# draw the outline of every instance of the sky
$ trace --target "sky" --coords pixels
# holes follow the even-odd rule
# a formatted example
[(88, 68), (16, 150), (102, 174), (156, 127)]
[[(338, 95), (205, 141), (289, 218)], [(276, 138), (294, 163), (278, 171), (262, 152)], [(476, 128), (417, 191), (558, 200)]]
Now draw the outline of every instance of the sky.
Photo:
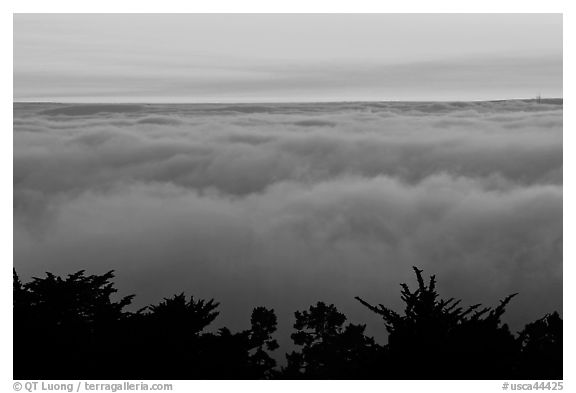
[(14, 14), (14, 101), (99, 102), (273, 102), (407, 100), (479, 100), (535, 97), (539, 94), (545, 97), (562, 97), (562, 14)]

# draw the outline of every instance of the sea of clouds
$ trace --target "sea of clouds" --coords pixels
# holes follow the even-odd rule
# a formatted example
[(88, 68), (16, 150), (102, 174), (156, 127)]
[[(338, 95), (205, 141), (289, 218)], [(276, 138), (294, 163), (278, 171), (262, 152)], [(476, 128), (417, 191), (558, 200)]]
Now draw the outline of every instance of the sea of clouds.
[(276, 308), (284, 334), (293, 322), (291, 313), (319, 300), (335, 303), (353, 322), (369, 322), (369, 333), (379, 336), (377, 318), (354, 300), (354, 296), (400, 308), (399, 282), (414, 283), (413, 264), (438, 277), (441, 295), (464, 299), (464, 304), (485, 303), (492, 306), (509, 293), (519, 292), (505, 318), (513, 328), (562, 307), (562, 102), (507, 101), (470, 103), (383, 103), (223, 105), (103, 105), (14, 104), (14, 266), (25, 279), (48, 272), (67, 274), (81, 269), (98, 274), (115, 268), (121, 295), (135, 293), (137, 305), (142, 306), (179, 292), (220, 300), (222, 314), (216, 324), (242, 328), (248, 325), (251, 307), (261, 305)]

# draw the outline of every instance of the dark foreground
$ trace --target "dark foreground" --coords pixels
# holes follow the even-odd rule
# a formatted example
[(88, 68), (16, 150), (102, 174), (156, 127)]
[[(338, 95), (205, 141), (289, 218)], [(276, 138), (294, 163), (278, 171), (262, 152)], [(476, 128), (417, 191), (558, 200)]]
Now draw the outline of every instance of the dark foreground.
[(250, 330), (234, 332), (224, 328), (215, 333), (205, 330), (218, 315), (217, 302), (187, 298), (181, 294), (135, 312), (125, 311), (133, 295), (114, 302), (110, 296), (117, 291), (112, 284), (113, 273), (87, 276), (81, 271), (63, 278), (50, 274), (23, 284), (14, 272), (14, 379), (508, 379), (562, 379), (562, 320), (557, 311), (527, 325), (516, 335), (500, 319), (514, 294), (506, 298), (494, 309), (477, 305), (463, 307), (455, 299), (440, 299), (436, 291), (434, 275), (427, 284), (416, 267), (417, 288), (413, 291), (403, 283), (401, 294), (406, 307), (401, 314), (357, 297), (358, 302), (383, 318), (382, 328), (388, 331), (388, 344), (380, 344), (364, 334), (365, 325), (346, 323), (346, 317), (332, 305), (318, 303), (303, 311), (297, 311), (292, 339), (299, 350), (286, 355), (287, 365), (279, 369), (270, 354), (278, 348), (274, 335), (277, 322), (274, 311), (261, 307), (253, 309)]

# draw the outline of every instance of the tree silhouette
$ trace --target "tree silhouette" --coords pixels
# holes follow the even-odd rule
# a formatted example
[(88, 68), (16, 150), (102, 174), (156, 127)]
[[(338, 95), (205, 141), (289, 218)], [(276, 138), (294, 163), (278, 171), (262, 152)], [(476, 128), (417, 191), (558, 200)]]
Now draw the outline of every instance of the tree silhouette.
[(251, 328), (248, 333), (249, 337), (249, 349), (252, 353), (250, 356), (250, 361), (253, 367), (257, 369), (257, 373), (269, 378), (274, 375), (273, 370), (276, 365), (276, 361), (269, 355), (267, 351), (275, 351), (279, 346), (276, 340), (272, 338), (272, 334), (277, 330), (277, 318), (273, 310), (269, 310), (264, 307), (258, 307), (253, 310), (251, 318)]
[(133, 296), (126, 296), (117, 301), (110, 300), (116, 290), (110, 280), (114, 277), (113, 270), (102, 275), (84, 275), (84, 270), (73, 274), (68, 275), (66, 279), (47, 273), (45, 278), (35, 278), (30, 282), (23, 285), (15, 271), (13, 288), (14, 304), (14, 376), (19, 379), (40, 378), (44, 379), (55, 378), (81, 377), (89, 374), (91, 361), (98, 362), (101, 358), (101, 349), (114, 347), (110, 340), (114, 335), (117, 323), (127, 316), (122, 309), (130, 304)]
[(557, 312), (545, 316), (538, 320), (527, 325), (520, 333), (518, 339), (522, 345), (521, 360), (521, 367), (522, 373), (520, 377), (526, 379), (562, 379), (562, 358), (563, 336), (563, 327), (562, 320)]
[(131, 304), (133, 296), (115, 298), (116, 290), (112, 282), (113, 271), (100, 275), (85, 275), (83, 270), (63, 278), (50, 274), (23, 284), (14, 269), (13, 276), (14, 355), (14, 379), (23, 379), (311, 379), (562, 379), (562, 319), (556, 311), (528, 324), (516, 337), (500, 320), (514, 295), (507, 296), (494, 308), (477, 305), (462, 307), (459, 300), (438, 298), (435, 275), (425, 282), (421, 270), (414, 268), (418, 288), (414, 290), (401, 283), (401, 298), (405, 305), (403, 312), (399, 313), (380, 304), (375, 306), (358, 297), (359, 302), (382, 318), (388, 337), (388, 344), (381, 346), (365, 334), (365, 325), (347, 323), (347, 318), (333, 305), (319, 302), (303, 311), (297, 311), (292, 340), (298, 349), (286, 355), (287, 364), (279, 370), (270, 353), (279, 347), (273, 336), (277, 328), (277, 319), (273, 310), (262, 307), (253, 308), (249, 329), (233, 332), (229, 328), (209, 329), (219, 314), (217, 301), (188, 298), (182, 293), (134, 312), (124, 310)]
[(388, 359), (387, 372), (390, 378), (407, 379), (499, 379), (510, 378), (519, 345), (506, 324), (501, 324), (500, 318), (505, 311), (505, 307), (516, 294), (508, 296), (494, 309), (477, 304), (464, 308), (459, 306), (461, 301), (452, 298), (446, 300), (438, 298), (435, 276), (431, 276), (427, 286), (424, 281), (421, 270), (414, 268), (419, 288), (412, 292), (406, 284), (402, 284), (401, 298), (405, 304), (404, 314), (400, 314), (382, 305), (374, 306), (356, 296), (359, 302), (372, 311), (382, 317), (389, 335), (386, 350)]
[(369, 374), (369, 370), (375, 363), (381, 349), (372, 338), (364, 335), (365, 325), (345, 324), (347, 318), (332, 305), (328, 305), (319, 301), (315, 306), (311, 306), (308, 311), (295, 312), (296, 322), (293, 327), (298, 331), (290, 336), (296, 345), (302, 347), (301, 352), (293, 352), (287, 355), (288, 364), (283, 373), (285, 378), (328, 379), (353, 379), (365, 377)]
[(267, 379), (275, 376), (274, 368), (276, 364), (275, 360), (266, 352), (278, 349), (278, 343), (271, 336), (276, 330), (277, 321), (273, 310), (269, 310), (263, 307), (258, 307), (253, 310), (251, 318), (251, 328), (234, 334), (227, 328), (221, 328), (217, 334), (207, 334), (203, 336), (203, 352), (201, 357), (203, 366), (202, 372), (204, 376), (208, 376), (212, 379)]
[[(129, 373), (131, 378), (140, 379), (147, 376), (154, 376), (160, 379), (181, 379), (185, 375), (190, 374), (195, 375), (201, 366), (202, 338), (202, 331), (213, 322), (218, 315), (217, 309), (218, 305), (214, 300), (196, 300), (192, 297), (187, 301), (185, 294), (181, 293), (170, 298), (166, 298), (158, 304), (145, 307), (134, 314), (121, 326), (123, 330), (122, 335), (127, 338), (122, 347), (128, 349), (131, 354), (137, 354), (129, 365), (123, 365), (124, 373)], [(162, 359), (161, 364), (150, 359)]]
[[(162, 322), (154, 328), (169, 331), (172, 335), (176, 329), (185, 331), (187, 335), (197, 335), (215, 320), (219, 313), (214, 310), (220, 305), (212, 299), (207, 302), (203, 300), (195, 301), (192, 296), (188, 302), (183, 292), (170, 298), (165, 298), (162, 302), (157, 305), (148, 306), (150, 318), (155, 322)], [(177, 332), (176, 335), (181, 335)]]

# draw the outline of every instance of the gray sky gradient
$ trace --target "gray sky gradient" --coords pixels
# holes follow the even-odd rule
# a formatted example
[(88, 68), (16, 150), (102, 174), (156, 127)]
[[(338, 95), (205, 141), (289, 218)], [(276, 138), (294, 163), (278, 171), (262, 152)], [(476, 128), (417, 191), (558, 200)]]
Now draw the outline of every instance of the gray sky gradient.
[(15, 14), (14, 19), (14, 101), (108, 102), (227, 102), (286, 101), (397, 100), (475, 100), (505, 98), (533, 97), (540, 93), (548, 97), (562, 97), (562, 14), (43, 14)]

